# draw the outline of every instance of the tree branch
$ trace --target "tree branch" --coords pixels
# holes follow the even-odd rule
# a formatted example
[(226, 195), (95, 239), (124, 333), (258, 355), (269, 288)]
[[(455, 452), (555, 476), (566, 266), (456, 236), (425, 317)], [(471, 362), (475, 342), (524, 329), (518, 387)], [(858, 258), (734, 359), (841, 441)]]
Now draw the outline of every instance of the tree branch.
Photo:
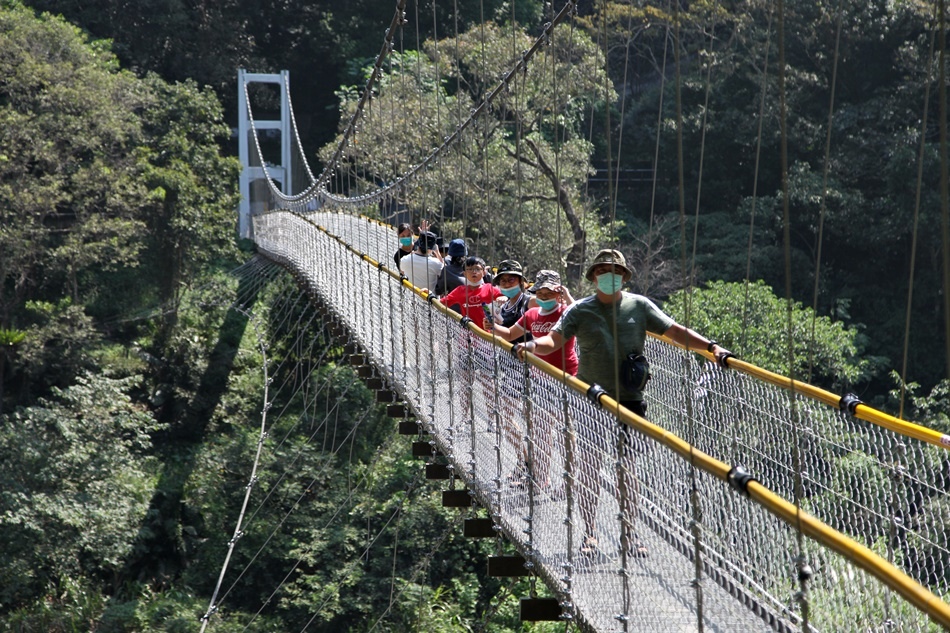
[(536, 168), (549, 180), (555, 191), (557, 201), (564, 213), (572, 230), (573, 238), (573, 244), (566, 258), (568, 279), (575, 284), (580, 281), (580, 273), (583, 262), (584, 247), (586, 242), (586, 234), (576, 213), (568, 190), (555, 171), (547, 162), (537, 144), (531, 138), (524, 138), (524, 144), (531, 150), (535, 157), (534, 161), (520, 153), (513, 154), (514, 158), (522, 163)]

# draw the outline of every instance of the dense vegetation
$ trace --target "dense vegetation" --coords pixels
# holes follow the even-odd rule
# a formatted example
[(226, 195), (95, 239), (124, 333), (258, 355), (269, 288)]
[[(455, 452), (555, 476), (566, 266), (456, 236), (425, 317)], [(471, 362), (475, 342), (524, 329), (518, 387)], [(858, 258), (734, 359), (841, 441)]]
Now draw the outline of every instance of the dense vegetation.
[[(298, 121), (311, 151), (332, 140), (391, 17), (391, 0), (184, 3), (56, 0), (0, 0), (0, 462), (0, 631), (195, 631), (214, 587), (257, 446), (264, 384), (254, 322), (222, 307), (250, 292), (242, 279), (225, 274), (251, 255), (233, 236), (238, 168), (227, 125), (234, 121), (234, 69), (291, 70)], [(786, 302), (774, 33), (769, 31), (769, 2), (694, 3), (681, 18), (682, 81), (676, 83), (664, 12), (610, 2), (582, 2), (577, 31), (555, 40), (551, 56), (577, 55), (556, 105), (515, 98), (486, 125), (519, 133), (537, 148), (520, 155), (505, 132), (465, 156), (465, 170), (484, 174), (477, 191), (444, 181), (416, 217), (438, 208), (444, 232), (468, 236), (494, 260), (511, 253), (532, 265), (563, 266), (577, 277), (578, 247), (618, 243), (638, 265), (637, 287), (667, 302), (669, 310), (762, 366), (786, 373), (783, 327), (793, 322), (798, 373), (836, 390), (859, 389), (878, 406), (897, 408), (886, 395), (902, 359), (918, 151), (925, 160), (910, 354), (908, 417), (950, 432), (941, 311), (937, 91), (932, 89), (928, 126), (920, 128), (929, 64), (929, 14), (917, 2), (845, 1), (828, 182), (822, 174), (837, 20), (831, 5), (791, 1), (786, 46), (789, 124), (792, 306)], [(336, 408), (335, 441), (318, 445), (294, 425), (271, 431), (288, 442), (267, 457), (260, 489), (273, 491), (285, 510), (303, 489), (310, 493), (263, 549), (284, 514), (275, 509), (249, 526), (233, 563), (238, 568), (261, 548), (254, 578), (237, 585), (217, 620), (220, 630), (284, 631), (316, 617), (310, 630), (368, 629), (400, 593), (381, 629), (442, 631), (518, 629), (516, 603), (484, 572), (484, 556), (496, 545), (466, 542), (426, 488), (403, 442), (342, 359), (344, 350), (315, 323), (309, 356), (324, 359), (305, 376), (319, 394), (309, 401), (290, 396), (278, 404), (301, 413)], [(418, 85), (391, 80), (406, 117), (438, 102), (471, 107), (503, 69), (508, 49), (522, 50), (544, 20), (543, 2), (462, 2), (456, 66), (435, 55), (456, 45), (454, 32), (423, 32), (419, 44), (404, 42), (390, 79), (403, 67), (447, 78)], [(658, 142), (657, 184), (620, 180), (617, 189), (588, 182), (590, 165), (604, 166), (609, 150), (624, 174), (653, 163)], [(253, 296), (253, 311), (261, 320), (296, 309), (282, 279)], [(273, 359), (299, 358), (299, 332), (275, 320), (266, 329)], [(298, 559), (304, 562), (282, 598), (254, 616), (282, 575)], [(682, 91), (684, 190), (678, 189), (676, 86)], [(360, 557), (369, 535), (395, 515), (402, 533), (383, 532), (374, 556)], [(562, 152), (560, 185), (547, 177), (543, 166), (556, 144)], [(527, 73), (521, 88), (540, 99), (545, 78)], [(373, 166), (367, 154), (362, 169), (384, 179), (394, 162)], [(562, 252), (552, 251), (557, 217), (567, 238)], [(446, 133), (434, 128), (415, 140), (426, 148)], [(570, 215), (558, 194), (565, 193), (581, 222), (569, 229)], [(762, 64), (772, 62), (761, 116)], [(453, 23), (448, 3), (439, 3), (440, 24)], [(293, 478), (276, 480), (278, 467), (293, 463)], [(444, 536), (439, 557), (419, 567)], [(511, 187), (516, 162), (524, 189)], [(496, 213), (517, 208), (501, 226)], [(691, 270), (696, 289), (684, 289)]]

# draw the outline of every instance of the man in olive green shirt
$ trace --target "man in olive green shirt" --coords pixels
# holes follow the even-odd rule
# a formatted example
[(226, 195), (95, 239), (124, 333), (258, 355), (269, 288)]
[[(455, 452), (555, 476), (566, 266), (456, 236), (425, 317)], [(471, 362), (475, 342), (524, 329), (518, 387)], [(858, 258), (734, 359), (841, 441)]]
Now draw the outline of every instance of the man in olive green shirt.
[[(730, 352), (695, 332), (678, 324), (646, 297), (621, 291), (622, 286), (632, 278), (632, 273), (620, 251), (606, 249), (598, 252), (585, 277), (596, 284), (596, 293), (577, 302), (564, 314), (549, 334), (515, 346), (514, 351), (523, 359), (525, 350), (540, 356), (558, 351), (570, 337), (576, 337), (579, 350), (578, 378), (591, 385), (597, 384), (623, 406), (642, 417), (645, 413), (642, 391), (624, 386), (620, 378), (621, 362), (630, 354), (642, 355), (647, 332), (663, 334), (687, 348), (694, 350), (704, 349), (713, 354), (718, 363), (724, 363)], [(580, 552), (587, 554), (597, 551), (596, 514), (600, 483), (576, 486), (577, 498), (585, 530)], [(591, 428), (578, 428), (580, 439), (577, 452), (581, 479), (588, 482), (598, 482), (603, 453), (595, 448), (598, 438), (593, 438)], [(624, 477), (618, 479), (619, 494), (625, 498), (622, 514), (628, 522), (636, 513), (637, 484), (629, 450), (624, 450), (625, 471), (633, 481), (629, 485)], [(633, 556), (647, 556), (647, 551), (630, 529), (622, 540), (626, 540), (625, 550)], [(624, 445), (630, 441), (624, 433)], [(628, 484), (631, 493), (624, 492)]]
[(523, 350), (539, 355), (550, 354), (560, 349), (572, 336), (576, 336), (579, 352), (579, 365), (578, 378), (589, 384), (597, 384), (625, 407), (643, 417), (644, 411), (642, 391), (629, 389), (620, 382), (619, 369), (623, 360), (629, 354), (643, 354), (647, 331), (662, 334), (689, 349), (695, 350), (706, 349), (720, 362), (732, 353), (716, 343), (677, 323), (646, 297), (622, 291), (622, 286), (632, 278), (632, 271), (628, 268), (623, 254), (615, 250), (606, 249), (598, 252), (585, 277), (596, 284), (596, 293), (577, 302), (565, 313), (549, 334), (518, 346), (515, 351), (523, 358)]

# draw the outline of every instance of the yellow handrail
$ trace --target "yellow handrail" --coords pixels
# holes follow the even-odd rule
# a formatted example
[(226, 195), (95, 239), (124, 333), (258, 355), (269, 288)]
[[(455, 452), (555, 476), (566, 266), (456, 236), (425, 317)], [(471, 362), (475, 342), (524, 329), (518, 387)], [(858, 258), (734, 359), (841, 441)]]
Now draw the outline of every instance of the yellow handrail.
[[(870, 549), (829, 526), (768, 489), (753, 479), (744, 486), (742, 492), (773, 515), (827, 548), (837, 553), (874, 576), (944, 628), (950, 629), (950, 605)], [(667, 447), (697, 468), (729, 484), (732, 467), (694, 447), (676, 435), (626, 409), (608, 395), (601, 395), (598, 400), (602, 407), (614, 412), (622, 422)], [(822, 389), (781, 376), (735, 358), (729, 358), (726, 363), (729, 367), (783, 388), (795, 390), (834, 407), (840, 407), (841, 398)], [(894, 418), (864, 405), (858, 405), (855, 412), (858, 417), (897, 432), (945, 447), (950, 444), (946, 436), (926, 428)], [(526, 362), (585, 396), (591, 386), (542, 360), (534, 354), (525, 353)], [(398, 279), (422, 299), (429, 300), (429, 293), (414, 286), (399, 274), (386, 267), (367, 255), (358, 251), (323, 227), (313, 225), (368, 263)], [(512, 345), (468, 320), (463, 324), (477, 336), (510, 352)], [(437, 310), (459, 321), (463, 320), (462, 316), (437, 301), (429, 301)], [(703, 350), (691, 350), (713, 361), (713, 355)], [(666, 336), (655, 336), (659, 340), (681, 347)]]
[[(801, 382), (764, 369), (740, 359), (733, 357), (727, 359), (726, 363), (729, 368), (746, 374), (779, 387), (797, 392), (836, 408), (842, 408), (843, 397), (807, 383)], [(950, 450), (950, 436), (926, 427), (894, 417), (859, 402), (852, 413), (858, 418), (905, 436), (914, 438)], [(654, 338), (678, 347), (684, 347), (667, 337), (650, 333)], [(715, 362), (713, 355), (704, 350), (690, 350), (705, 357)]]

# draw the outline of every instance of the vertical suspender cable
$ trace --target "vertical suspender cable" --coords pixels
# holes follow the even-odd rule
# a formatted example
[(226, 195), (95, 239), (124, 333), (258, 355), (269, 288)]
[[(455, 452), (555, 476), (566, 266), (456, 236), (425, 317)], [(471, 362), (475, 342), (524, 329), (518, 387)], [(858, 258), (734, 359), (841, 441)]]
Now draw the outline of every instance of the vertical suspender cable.
[[(548, 54), (551, 59), (551, 73), (554, 96), (552, 100), (554, 114), (552, 118), (554, 130), (552, 136), (554, 140), (554, 159), (555, 187), (562, 188), (561, 165), (560, 157), (562, 145), (566, 143), (568, 132), (568, 126), (559, 126), (560, 116), (560, 94), (557, 73), (558, 59), (556, 54)], [(562, 210), (555, 206), (556, 228), (556, 252), (558, 256), (558, 268), (565, 273), (563, 279), (566, 284), (568, 280), (566, 267), (562, 267), (559, 263), (563, 260), (562, 233)], [(575, 264), (581, 271), (583, 267), (584, 250), (575, 250), (574, 243), (577, 238), (577, 234), (573, 227), (576, 223), (580, 223), (581, 231), (584, 236), (583, 240), (586, 244), (586, 231), (583, 227), (583, 223), (575, 215), (567, 221), (572, 225), (571, 236), (571, 248), (570, 252), (575, 254)], [(570, 23), (569, 42), (567, 53), (567, 58), (572, 60), (575, 41), (575, 22), (572, 18)], [(560, 348), (561, 366), (566, 368), (566, 359), (569, 349), (565, 345)], [(549, 49), (556, 50), (554, 37), (555, 30), (552, 28)], [(560, 191), (555, 193), (560, 199)], [(568, 195), (565, 187), (564, 195)], [(554, 10), (552, 6), (552, 15)]]
[[(462, 181), (464, 152), (464, 142), (460, 139), (456, 146), (456, 170), (455, 186), (453, 190), (453, 203), (452, 207), (453, 219), (458, 220), (458, 201), (460, 200), (463, 207), (462, 214), (462, 228), (460, 236), (463, 240), (467, 238), (468, 232), (468, 213), (469, 203), (468, 196), (457, 190)], [(461, 125), (463, 120), (462, 111), (462, 80), (460, 62), (461, 51), (459, 31), (459, 13), (458, 0), (453, 0), (454, 14), (454, 29), (455, 49), (453, 57), (455, 68), (456, 88), (455, 92), (456, 114), (456, 126)]]
[[(694, 229), (692, 239), (692, 250), (689, 265), (689, 272), (686, 277), (687, 289), (687, 296), (685, 314), (686, 321), (685, 326), (689, 327), (693, 289), (696, 283), (695, 274), (695, 263), (697, 250), (699, 217), (700, 213), (704, 167), (705, 147), (710, 96), (711, 92), (711, 75), (713, 63), (713, 49), (715, 41), (715, 24), (711, 28), (709, 40), (709, 50), (706, 56), (707, 62), (703, 111), (701, 122), (698, 172), (697, 177), (697, 187), (694, 212)], [(691, 443), (696, 438), (691, 438)]]
[[(482, 136), (481, 144), (477, 157), (481, 159), (483, 197), (484, 207), (478, 211), (483, 218), (488, 218), (487, 214), (492, 207), (491, 190), (488, 177), (489, 172), (488, 163), (489, 126), (481, 120)], [(481, 20), (480, 27), (481, 69), (481, 75), (483, 79), (488, 77), (485, 67), (485, 62), (487, 57), (484, 6), (484, 1), (480, 0)], [(496, 254), (495, 229), (495, 222), (489, 222), (489, 245), (485, 257), (489, 267)], [(481, 99), (482, 95), (480, 93), (477, 98)], [(478, 119), (473, 123), (478, 123)]]
[(948, 377), (950, 377), (950, 184), (948, 184), (947, 93), (945, 82), (946, 78), (946, 11), (945, 0), (939, 0), (939, 16), (938, 23), (940, 48), (939, 53), (938, 83), (939, 97), (940, 176), (941, 218), (942, 234), (944, 317), (946, 368)]
[[(702, 514), (695, 461), (694, 448), (698, 441), (692, 395), (692, 391), (689, 387), (693, 382), (691, 374), (694, 366), (689, 359), (688, 343), (685, 352), (683, 391), (685, 395), (685, 414), (690, 436), (690, 502), (692, 513), (691, 530), (693, 539), (694, 581), (697, 605), (697, 630), (702, 631), (704, 627), (703, 614), (704, 595), (702, 589), (703, 564), (701, 536)], [(683, 261), (683, 270), (686, 277), (686, 295), (684, 321), (684, 326), (690, 328), (693, 291), (695, 284), (695, 266), (698, 238), (699, 211), (700, 212), (707, 123), (711, 90), (711, 78), (715, 37), (715, 22), (710, 26), (709, 47), (707, 61), (700, 147), (691, 259), (687, 268), (687, 261)]]
[[(629, 61), (629, 53), (632, 37), (630, 34), (632, 30), (633, 13), (628, 14), (627, 31), (625, 35), (624, 48), (624, 64), (622, 80), (623, 90), (622, 90), (619, 114), (619, 122), (617, 153), (616, 165), (614, 173), (614, 197), (611, 203), (613, 207), (616, 207), (619, 188), (623, 149), (624, 125), (625, 120), (627, 92), (626, 88), (628, 75)], [(605, 71), (609, 69), (609, 61), (605, 58)]]
[[(434, 49), (436, 79), (433, 92), (436, 103), (436, 129), (439, 135), (436, 140), (440, 142), (443, 130), (442, 111), (442, 86), (441, 65), (438, 63), (441, 57), (439, 53), (438, 25), (435, 1), (432, 5), (433, 31), (432, 38)], [(441, 151), (438, 156), (438, 186), (437, 191), (438, 197), (434, 203), (438, 206), (437, 214), (440, 233), (444, 233), (444, 211), (445, 189), (444, 164), (444, 155)], [(420, 49), (419, 53), (420, 59), (423, 53)]]
[(769, 8), (767, 28), (767, 35), (763, 59), (761, 85), (759, 104), (756, 150), (750, 219), (745, 281), (745, 289), (741, 334), (742, 338), (736, 353), (743, 354), (746, 348), (746, 336), (748, 329), (749, 307), (749, 297), (751, 281), (752, 250), (754, 243), (755, 216), (757, 201), (757, 190), (759, 182), (759, 171), (761, 163), (761, 155), (766, 96), (768, 87), (768, 77), (769, 55), (771, 42), (773, 10), (770, 3)]
[[(425, 183), (427, 179), (425, 176), (428, 171), (428, 167), (424, 167), (425, 171), (421, 173), (416, 182), (415, 188), (421, 195), (421, 201), (416, 201), (416, 208), (420, 210), (421, 214), (418, 219), (419, 223), (427, 219), (428, 203), (428, 188)], [(420, 17), (420, 1), (416, 0), (414, 4), (415, 30), (415, 49), (417, 53), (415, 59), (416, 78), (421, 77), (421, 45), (420, 36), (421, 32)], [(420, 88), (420, 96), (417, 111), (417, 128), (420, 132), (419, 140), (423, 143), (425, 139), (421, 132), (426, 126), (423, 104), (425, 97)], [(420, 149), (424, 155), (424, 149), (420, 146)]]
[[(587, 139), (593, 147), (594, 143), (594, 123), (596, 102), (592, 98), (590, 106), (590, 119), (588, 128)], [(607, 58), (606, 53), (608, 49), (608, 43), (601, 40), (604, 29), (597, 29), (597, 35), (596, 46), (603, 49), (605, 53), (605, 61)], [(586, 239), (580, 254), (579, 263), (581, 267), (579, 274), (582, 272), (583, 264), (586, 260), (587, 243), (586, 245)], [(579, 294), (583, 285), (583, 278), (577, 278), (577, 286), (570, 289)], [(569, 267), (566, 266), (561, 269), (564, 271), (563, 279), (570, 283)], [(584, 191), (585, 196), (589, 195), (590, 178), (585, 178)], [(586, 204), (582, 211), (582, 215), (580, 219), (582, 223), (586, 220)], [(589, 171), (592, 164), (591, 159), (593, 152), (591, 152), (587, 160), (587, 167)]]
[(680, 229), (680, 244), (682, 272), (685, 276), (686, 248), (684, 171), (683, 144), (683, 136), (681, 54), (680, 50), (681, 38), (680, 12), (679, 5), (680, 0), (673, 0), (674, 40), (675, 92), (675, 117), (676, 135), (677, 169), (678, 211)]
[[(551, 72), (553, 91), (553, 96), (552, 100), (554, 108), (553, 126), (554, 152), (556, 181), (561, 182), (560, 162), (561, 138), (558, 131), (558, 123), (560, 111), (559, 102), (559, 85), (557, 79), (557, 70), (558, 62), (557, 55), (550, 52), (555, 49), (555, 35), (552, 29), (551, 38), (548, 44), (548, 57), (551, 61)], [(555, 231), (554, 240), (555, 246), (554, 251), (558, 256), (559, 262), (563, 251), (562, 236), (562, 220), (560, 210), (555, 207)], [(574, 21), (571, 19), (570, 42), (569, 50), (573, 49)], [(566, 353), (566, 348), (562, 346), (561, 353), (561, 362), (563, 367)], [(562, 131), (566, 140), (567, 130), (566, 125)], [(554, 10), (552, 5), (551, 12)]]
[(931, 32), (929, 51), (927, 58), (927, 69), (924, 81), (925, 86), (924, 91), (923, 110), (921, 120), (915, 200), (907, 300), (905, 319), (904, 340), (900, 387), (900, 393), (898, 418), (903, 419), (906, 391), (911, 321), (918, 237), (919, 216), (922, 193), (922, 184), (928, 120), (930, 89), (933, 73), (932, 67), (936, 32), (932, 27)]
[(835, 100), (837, 74), (839, 59), (840, 41), (842, 22), (842, 1), (838, 0), (836, 15), (836, 33), (829, 101), (829, 108), (825, 141), (822, 188), (816, 249), (811, 327), (808, 354), (808, 371), (805, 378), (806, 382), (810, 382), (812, 377), (815, 352), (815, 333), (817, 318), (820, 275), (823, 239), (823, 228), (827, 205), (829, 171), (830, 173), (830, 152)]
[[(524, 126), (524, 116), (521, 109), (527, 105), (527, 80), (528, 68), (526, 64), (521, 75), (521, 90), (516, 90), (514, 96), (515, 102), (513, 107), (515, 130), (515, 165), (518, 218), (517, 245), (509, 245), (509, 248), (516, 247), (515, 252), (527, 252), (527, 245), (523, 240), (525, 223), (524, 216), (525, 202), (523, 192), (523, 164), (521, 158), (523, 144)], [(518, 29), (515, 19), (516, 2), (511, 2), (511, 31), (512, 55), (515, 51)]]
[[(680, 229), (680, 264), (684, 287), (688, 287), (686, 257), (685, 195), (683, 143), (682, 88), (681, 45), (681, 23), (680, 0), (672, 0), (674, 29), (674, 56), (675, 78), (675, 118), (676, 136), (677, 170), (678, 213)], [(698, 625), (702, 627), (701, 609), (698, 609)], [(697, 599), (701, 600), (701, 593), (697, 593)]]
[(785, 23), (784, 0), (778, 0), (777, 6), (778, 20), (778, 73), (781, 135), (780, 144), (780, 156), (783, 202), (783, 229), (787, 326), (787, 352), (788, 374), (791, 380), (791, 388), (787, 391), (790, 402), (793, 429), (792, 458), (794, 473), (794, 500), (796, 508), (797, 526), (797, 572), (799, 583), (799, 591), (796, 596), (802, 611), (802, 630), (806, 632), (810, 631), (808, 602), (807, 597), (807, 581), (809, 576), (804, 555), (803, 534), (801, 519), (801, 502), (803, 494), (801, 447), (800, 446), (801, 434), (796, 380), (794, 364), (794, 348), (792, 315), (793, 303), (791, 284), (790, 203), (789, 202), (787, 117), (785, 55)]
[[(388, 84), (389, 104), (390, 117), (389, 115), (390, 133), (394, 139), (397, 133), (396, 126), (396, 122), (397, 118), (396, 114), (395, 75), (396, 70), (393, 63), (393, 56), (389, 55), (387, 60), (389, 65), (389, 73), (390, 75)], [(397, 163), (395, 147), (394, 146), (390, 156), (391, 172), (389, 176), (389, 180), (396, 180), (400, 169)], [(398, 189), (394, 193), (393, 199), (394, 203), (392, 210), (398, 214), (400, 205), (405, 196), (402, 189)], [(404, 54), (404, 19), (400, 19), (399, 38), (399, 45), (400, 55)], [(402, 71), (402, 64), (399, 71), (401, 76)], [(400, 75), (400, 82), (402, 78)]]
[[(623, 601), (622, 605), (623, 613), (618, 616), (624, 632), (629, 630), (631, 600), (630, 579), (627, 570), (627, 560), (634, 541), (626, 514), (636, 514), (636, 504), (632, 497), (631, 489), (636, 485), (633, 481), (628, 485), (628, 479), (636, 480), (636, 463), (633, 459), (629, 440), (631, 431), (624, 425), (617, 425), (616, 430), (616, 460), (615, 467), (620, 526), (620, 553)], [(605, 134), (609, 215), (611, 228), (610, 246), (614, 248), (618, 247), (616, 231), (616, 197), (614, 193), (613, 162), (612, 148), (613, 142), (613, 132), (611, 118), (611, 80), (605, 67), (604, 80)], [(619, 360), (629, 351), (620, 349), (618, 337), (618, 301), (613, 301), (610, 306), (612, 317), (611, 321), (614, 361), (619, 367)], [(609, 63), (609, 40), (607, 28), (607, 20), (609, 13), (607, 1), (603, 0), (601, 25), (602, 23), (605, 65)], [(615, 370), (612, 391), (619, 402), (620, 396), (620, 372)], [(613, 413), (619, 415), (619, 403)], [(624, 469), (629, 465), (630, 473)]]
[(646, 240), (646, 248), (643, 283), (643, 293), (647, 293), (650, 286), (650, 274), (652, 270), (653, 244), (653, 235), (655, 216), (656, 197), (658, 182), (658, 170), (660, 143), (662, 127), (665, 87), (667, 57), (670, 35), (670, 27), (667, 21), (664, 34), (664, 44), (661, 70), (657, 122), (656, 128), (651, 190), (650, 211), (648, 229)]
[[(608, 199), (611, 227), (611, 241), (616, 243), (616, 201), (614, 193), (613, 164), (612, 148), (613, 138), (610, 103), (610, 81), (609, 74), (605, 68), (604, 91), (605, 115), (605, 136), (607, 171)], [(607, 0), (603, 0), (603, 13), (602, 22), (605, 65), (608, 65), (609, 45), (607, 33), (607, 23), (608, 9)]]

